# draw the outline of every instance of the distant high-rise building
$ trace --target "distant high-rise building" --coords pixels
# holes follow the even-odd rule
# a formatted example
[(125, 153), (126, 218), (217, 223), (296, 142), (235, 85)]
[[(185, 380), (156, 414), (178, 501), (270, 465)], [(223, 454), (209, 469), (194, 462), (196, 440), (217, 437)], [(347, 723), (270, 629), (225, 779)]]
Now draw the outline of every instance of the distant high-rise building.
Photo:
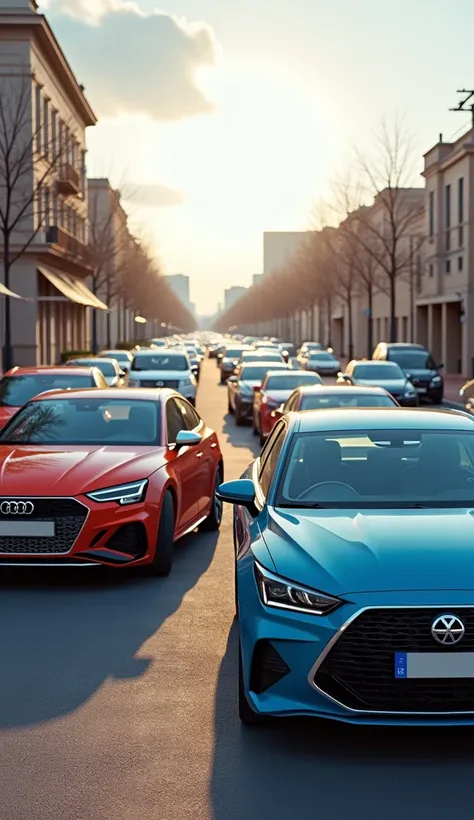
[(295, 256), (309, 233), (302, 231), (298, 232), (264, 232), (263, 237), (263, 275), (265, 276), (273, 271), (283, 267)]
[(252, 285), (254, 286), (258, 284), (262, 279), (263, 278), (263, 274), (254, 274), (252, 278)]
[(176, 295), (187, 308), (193, 313), (195, 307), (190, 300), (190, 277), (183, 274), (175, 274), (173, 275), (168, 275), (164, 276), (165, 281), (166, 281)]
[(244, 294), (247, 288), (243, 286), (233, 286), (225, 290), (224, 295), (224, 309), (227, 310)]

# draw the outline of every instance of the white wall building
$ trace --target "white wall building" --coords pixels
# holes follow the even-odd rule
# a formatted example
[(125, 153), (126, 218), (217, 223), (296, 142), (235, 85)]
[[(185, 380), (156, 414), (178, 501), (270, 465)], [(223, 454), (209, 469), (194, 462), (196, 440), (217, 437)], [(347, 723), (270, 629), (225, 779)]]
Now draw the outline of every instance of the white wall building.
[[(96, 118), (45, 17), (38, 13), (35, 0), (0, 0), (0, 92), (2, 104), (19, 115), (21, 126), (16, 137), (16, 151), (23, 151), (33, 173), (24, 174), (12, 197), (17, 206), (30, 200), (17, 231), (11, 236), (10, 257), (16, 259), (10, 271), (9, 288), (29, 300), (10, 299), (13, 363), (21, 365), (57, 362), (62, 351), (89, 348), (89, 309), (92, 305), (101, 310), (107, 309), (88, 289), (85, 282), (90, 272), (87, 242), (87, 197), (85, 132), (87, 127), (95, 125)], [(11, 129), (3, 123), (0, 127), (3, 143), (13, 140)], [(1, 339), (5, 345), (5, 321), (2, 315)], [(5, 154), (0, 161), (5, 164)]]
[(224, 291), (224, 310), (228, 310), (245, 292), (247, 288), (243, 286), (232, 286)]
[(186, 307), (194, 314), (195, 305), (190, 302), (190, 280), (189, 276), (182, 274), (174, 274), (172, 275), (167, 275), (163, 277), (175, 294)]
[(263, 274), (264, 276), (280, 268), (283, 268), (297, 253), (302, 246), (307, 236), (307, 232), (264, 232), (263, 237)]

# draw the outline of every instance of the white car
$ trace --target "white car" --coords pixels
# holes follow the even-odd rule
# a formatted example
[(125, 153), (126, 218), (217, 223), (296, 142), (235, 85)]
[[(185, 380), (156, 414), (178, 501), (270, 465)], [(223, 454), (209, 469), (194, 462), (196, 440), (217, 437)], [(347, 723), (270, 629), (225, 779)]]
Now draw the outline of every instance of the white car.
[(187, 353), (173, 350), (143, 350), (137, 351), (132, 363), (127, 386), (132, 387), (160, 388), (164, 387), (173, 389), (179, 392), (194, 405), (196, 400), (197, 381), (192, 371), (190, 362)]

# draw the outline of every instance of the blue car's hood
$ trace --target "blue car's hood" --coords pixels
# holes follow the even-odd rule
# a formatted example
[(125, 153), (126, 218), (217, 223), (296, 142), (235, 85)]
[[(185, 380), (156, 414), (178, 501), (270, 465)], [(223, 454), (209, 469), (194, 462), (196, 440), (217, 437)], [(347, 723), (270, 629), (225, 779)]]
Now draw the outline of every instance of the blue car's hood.
[(268, 508), (268, 520), (263, 535), (278, 574), (316, 589), (337, 595), (359, 592), (406, 590), (461, 589), (474, 589), (474, 509), (418, 510), (370, 510), (360, 512), (355, 510), (287, 510)]

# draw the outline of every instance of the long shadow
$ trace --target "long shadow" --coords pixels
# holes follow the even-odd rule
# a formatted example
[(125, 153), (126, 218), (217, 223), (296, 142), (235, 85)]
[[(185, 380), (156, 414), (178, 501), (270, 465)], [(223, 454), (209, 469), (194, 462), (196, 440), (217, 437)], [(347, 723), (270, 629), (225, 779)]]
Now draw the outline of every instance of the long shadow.
[(382, 820), (420, 820), (424, 818), (462, 820), (473, 815), (474, 801), (470, 780), (474, 758), (471, 729), (368, 728), (307, 719), (275, 721), (274, 725), (262, 728), (241, 727), (237, 714), (237, 628), (234, 622), (221, 668), (216, 695), (215, 724), (215, 752), (211, 786), (211, 795), (214, 820), (287, 820), (295, 815), (316, 817), (322, 820)]
[(259, 443), (259, 439), (253, 435), (250, 422), (242, 426), (237, 426), (233, 415), (228, 412), (224, 418), (221, 435), (226, 436), (226, 440), (229, 446), (237, 448), (247, 448), (254, 459), (260, 454), (261, 449)]
[(145, 674), (150, 664), (150, 659), (135, 657), (141, 646), (179, 607), (184, 596), (195, 584), (211, 563), (217, 542), (217, 534), (192, 534), (176, 544), (175, 559), (171, 575), (163, 579), (148, 579), (137, 574), (107, 573), (95, 568), (38, 572), (34, 574), (10, 570), (0, 576), (0, 619), (3, 625), (0, 647), (0, 728), (30, 725), (66, 715), (76, 709), (94, 694), (107, 678), (135, 678)]

